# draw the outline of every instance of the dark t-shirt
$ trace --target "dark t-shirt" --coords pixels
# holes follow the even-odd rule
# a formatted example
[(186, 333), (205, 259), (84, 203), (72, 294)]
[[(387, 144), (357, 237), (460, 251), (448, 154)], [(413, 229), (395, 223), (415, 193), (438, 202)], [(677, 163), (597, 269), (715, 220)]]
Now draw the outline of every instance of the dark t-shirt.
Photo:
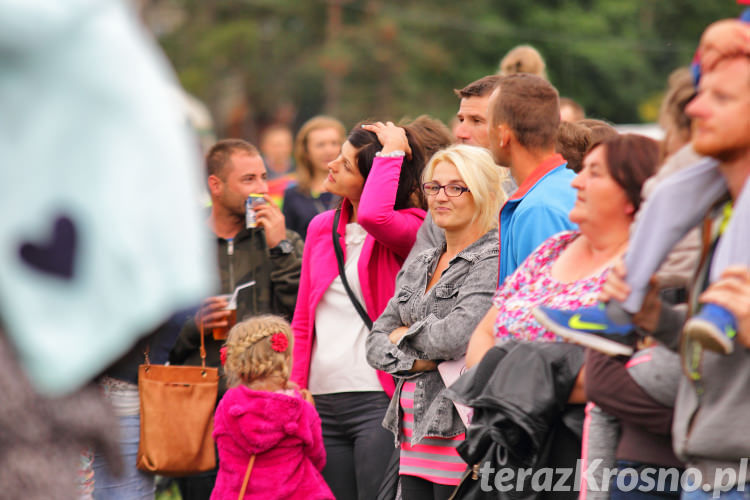
[(284, 193), (283, 211), (286, 227), (296, 232), (305, 240), (307, 228), (310, 222), (317, 214), (334, 208), (338, 202), (339, 197), (327, 192), (321, 193), (318, 197), (302, 192), (299, 186), (295, 185), (286, 189)]

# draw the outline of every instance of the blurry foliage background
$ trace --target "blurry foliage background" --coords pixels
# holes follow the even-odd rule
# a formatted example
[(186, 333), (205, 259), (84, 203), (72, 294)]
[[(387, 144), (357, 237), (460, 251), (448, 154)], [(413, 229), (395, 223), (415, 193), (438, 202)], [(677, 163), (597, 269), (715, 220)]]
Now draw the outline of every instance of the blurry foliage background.
[(703, 28), (717, 19), (737, 16), (742, 8), (729, 0), (321, 0), (153, 0), (147, 4), (144, 15), (176, 69), (184, 87), (210, 107), (219, 136), (235, 135), (255, 140), (260, 129), (276, 121), (297, 128), (305, 119), (322, 112), (339, 117), (348, 128), (363, 118), (394, 119), (427, 113), (448, 122), (456, 113), (458, 101), (451, 90), (497, 70), (500, 58), (515, 45), (527, 43), (536, 47), (546, 58), (549, 77), (561, 94), (582, 103), (588, 115), (618, 123), (654, 122), (668, 74), (678, 66), (689, 64)]

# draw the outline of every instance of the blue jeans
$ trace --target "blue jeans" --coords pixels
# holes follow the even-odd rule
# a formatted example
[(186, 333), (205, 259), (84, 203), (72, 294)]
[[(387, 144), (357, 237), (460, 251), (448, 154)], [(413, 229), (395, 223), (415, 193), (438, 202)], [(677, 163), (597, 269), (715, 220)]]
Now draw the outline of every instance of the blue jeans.
[(93, 465), (94, 473), (94, 500), (153, 500), (155, 495), (155, 477), (136, 469), (136, 461), (139, 444), (140, 432), (140, 415), (119, 417), (120, 425), (120, 449), (123, 465), (123, 474), (118, 477), (112, 474), (104, 456), (95, 452)]
[[(727, 500), (750, 500), (750, 485), (746, 485), (743, 491), (733, 490), (724, 492), (720, 492), (717, 498)], [(715, 498), (712, 491), (707, 492), (699, 488), (694, 491), (685, 491), (682, 495), (682, 500), (706, 500)]]
[[(674, 472), (672, 476), (667, 476), (665, 471), (671, 468), (637, 462), (617, 460), (616, 464), (618, 472), (618, 476), (613, 478), (610, 483), (610, 500), (666, 500), (671, 499), (678, 500), (680, 496), (679, 478), (682, 470), (673, 468)], [(620, 472), (627, 469), (633, 471), (637, 474), (637, 478), (630, 476), (627, 480)], [(665, 478), (664, 484), (660, 486), (657, 481), (662, 471)], [(674, 489), (671, 488), (671, 477), (675, 477), (676, 484)], [(622, 484), (622, 490), (617, 481), (619, 476), (623, 476), (619, 480)], [(648, 478), (644, 480), (644, 474)]]

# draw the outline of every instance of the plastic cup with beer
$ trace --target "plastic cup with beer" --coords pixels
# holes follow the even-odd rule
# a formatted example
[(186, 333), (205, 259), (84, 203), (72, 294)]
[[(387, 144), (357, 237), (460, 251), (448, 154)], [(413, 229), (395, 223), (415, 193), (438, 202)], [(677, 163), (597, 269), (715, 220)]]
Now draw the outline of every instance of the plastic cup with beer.
[(231, 313), (226, 317), (227, 326), (213, 328), (212, 332), (214, 340), (226, 340), (229, 331), (236, 323), (236, 309), (237, 311), (236, 302), (232, 305), (231, 300), (232, 294), (223, 294), (216, 297), (227, 301), (227, 306), (222, 310), (227, 310)]
[(227, 318), (227, 326), (214, 328), (212, 333), (215, 340), (226, 340), (229, 330), (237, 323), (237, 301), (239, 292), (245, 288), (255, 285), (256, 281), (251, 281), (237, 287), (232, 294), (228, 294), (217, 296), (227, 301), (228, 305), (223, 309), (231, 312)]

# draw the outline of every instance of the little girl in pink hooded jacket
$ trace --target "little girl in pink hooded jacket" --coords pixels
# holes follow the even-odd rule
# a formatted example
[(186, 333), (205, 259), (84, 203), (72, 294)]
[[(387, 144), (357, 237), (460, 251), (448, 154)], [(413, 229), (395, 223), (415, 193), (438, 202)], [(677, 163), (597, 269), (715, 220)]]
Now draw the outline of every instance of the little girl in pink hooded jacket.
[(301, 394), (287, 387), (293, 337), (289, 325), (281, 318), (273, 316), (259, 316), (237, 324), (230, 332), (226, 345), (222, 350), (222, 359), (229, 388), (216, 409), (213, 436), (217, 444), (219, 456), (219, 469), (211, 500), (233, 500), (238, 498), (251, 456), (256, 456), (243, 499), (289, 499), (322, 500), (335, 499), (320, 472), (326, 463), (320, 420), (312, 404), (303, 398), (309, 398), (309, 393)]

